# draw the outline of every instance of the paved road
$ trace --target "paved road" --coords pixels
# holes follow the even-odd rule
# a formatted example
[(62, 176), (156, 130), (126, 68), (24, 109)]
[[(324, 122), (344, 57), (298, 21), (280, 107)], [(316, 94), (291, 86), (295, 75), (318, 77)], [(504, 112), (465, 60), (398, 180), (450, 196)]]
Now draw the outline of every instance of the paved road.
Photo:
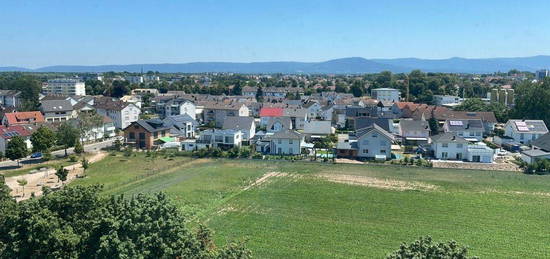
[[(98, 151), (103, 148), (111, 146), (115, 140), (114, 138), (101, 142), (99, 142), (86, 145), (84, 147), (85, 152), (91, 152)], [(0, 162), (0, 170), (9, 170), (13, 169), (18, 168), (18, 162), (9, 160), (8, 161)], [(29, 157), (20, 160), (21, 165), (28, 164), (37, 164), (41, 162), (41, 159), (32, 159)], [(52, 155), (59, 157), (63, 157), (65, 154), (65, 150), (52, 151)], [(74, 153), (74, 148), (70, 148), (66, 150), (69, 155)]]

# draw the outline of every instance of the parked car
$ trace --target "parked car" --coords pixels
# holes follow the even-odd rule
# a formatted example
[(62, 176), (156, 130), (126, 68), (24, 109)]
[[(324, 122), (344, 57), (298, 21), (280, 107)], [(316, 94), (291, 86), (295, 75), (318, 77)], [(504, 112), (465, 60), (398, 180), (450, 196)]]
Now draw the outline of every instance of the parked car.
[(32, 154), (31, 154), (30, 158), (34, 158), (32, 159), (37, 158), (41, 158), (43, 156), (41, 152), (37, 152)]

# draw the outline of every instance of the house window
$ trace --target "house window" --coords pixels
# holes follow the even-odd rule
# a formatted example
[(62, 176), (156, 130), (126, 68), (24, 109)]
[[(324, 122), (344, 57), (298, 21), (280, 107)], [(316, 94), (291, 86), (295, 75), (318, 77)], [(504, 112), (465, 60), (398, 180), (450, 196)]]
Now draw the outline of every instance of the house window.
[(373, 138), (377, 138), (379, 136), (376, 134), (377, 133), (373, 134), (372, 135)]
[(289, 154), (293, 154), (293, 148), (289, 148)]
[(129, 139), (135, 139), (135, 133), (134, 132), (130, 132), (129, 135)]
[(442, 152), (441, 156), (444, 160), (445, 159), (448, 157), (448, 153), (446, 152)]
[(475, 136), (475, 133), (473, 132), (469, 132), (469, 136)]
[(139, 138), (141, 139), (145, 139), (145, 133), (139, 133)]
[(463, 148), (463, 144), (457, 144), (456, 147), (459, 148)]
[(158, 132), (154, 132), (153, 134), (154, 138), (157, 138), (158, 136)]
[(476, 132), (476, 136), (481, 136), (481, 132)]
[(520, 139), (523, 140), (525, 136), (524, 137), (524, 133), (520, 133)]
[(368, 149), (363, 149), (362, 152), (364, 154), (368, 154)]
[(448, 148), (448, 143), (443, 143), (442, 146), (444, 148)]
[(386, 150), (382, 150), (381, 148), (380, 153), (382, 154), (386, 154)]
[(282, 144), (282, 140), (280, 139), (278, 139), (278, 144)]
[(293, 140), (291, 139), (290, 138), (288, 143), (290, 144), (293, 144)]
[(278, 148), (278, 154), (282, 154), (282, 149), (280, 148)]

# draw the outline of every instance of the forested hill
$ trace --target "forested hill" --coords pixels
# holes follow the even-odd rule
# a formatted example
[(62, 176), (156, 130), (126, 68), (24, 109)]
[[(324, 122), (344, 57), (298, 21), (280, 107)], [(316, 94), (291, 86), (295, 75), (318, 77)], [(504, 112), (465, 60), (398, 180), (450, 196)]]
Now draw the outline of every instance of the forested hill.
[(165, 73), (181, 72), (186, 73), (217, 72), (250, 73), (304, 73), (339, 74), (374, 73), (385, 71), (390, 71), (395, 73), (406, 72), (417, 69), (428, 72), (476, 73), (506, 72), (513, 69), (532, 72), (539, 69), (550, 68), (550, 56), (534, 56), (532, 57), (475, 59), (460, 58), (438, 59), (401, 58), (397, 59), (367, 59), (356, 57), (337, 59), (321, 62), (254, 62), (248, 63), (226, 62), (199, 62), (175, 64), (142, 64), (120, 65), (107, 65), (89, 66), (69, 65), (51, 66), (34, 69), (18, 67), (0, 67), (0, 71), (51, 72), (106, 72), (110, 71), (119, 72), (159, 71)]

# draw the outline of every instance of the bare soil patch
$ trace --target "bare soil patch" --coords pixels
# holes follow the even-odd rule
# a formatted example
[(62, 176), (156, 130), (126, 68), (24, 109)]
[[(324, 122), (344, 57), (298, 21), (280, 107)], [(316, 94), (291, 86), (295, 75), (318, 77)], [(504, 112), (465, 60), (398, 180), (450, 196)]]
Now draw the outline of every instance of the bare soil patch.
[(268, 181), (270, 178), (275, 177), (281, 177), (288, 176), (288, 174), (287, 173), (277, 172), (268, 172), (261, 177), (257, 179), (251, 184), (242, 189), (245, 190), (247, 190), (255, 186), (258, 186)]
[(413, 181), (403, 181), (397, 180), (381, 179), (372, 177), (360, 176), (356, 175), (334, 174), (319, 174), (318, 176), (331, 182), (370, 187), (384, 189), (395, 190), (399, 191), (414, 190), (418, 190), (429, 191), (436, 190), (438, 186), (421, 182)]

